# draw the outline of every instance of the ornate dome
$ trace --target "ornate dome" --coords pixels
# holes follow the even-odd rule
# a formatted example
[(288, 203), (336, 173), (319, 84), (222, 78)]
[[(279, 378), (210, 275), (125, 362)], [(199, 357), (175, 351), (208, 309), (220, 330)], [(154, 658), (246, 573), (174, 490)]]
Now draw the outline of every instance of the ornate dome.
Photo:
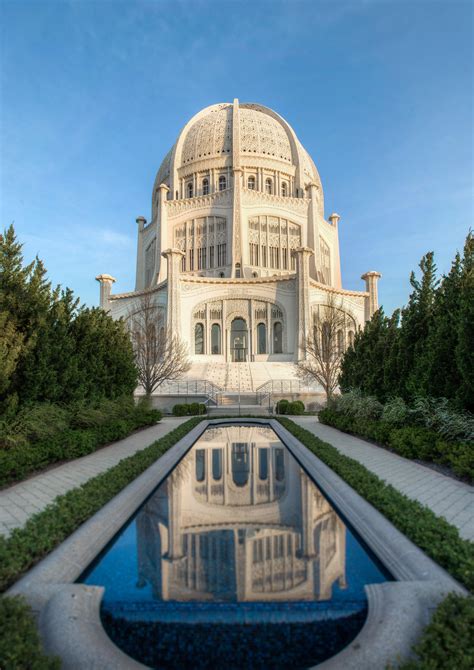
[[(278, 163), (282, 170), (289, 169), (299, 174), (300, 187), (304, 188), (306, 184), (313, 181), (320, 185), (320, 177), (312, 159), (302, 146), (291, 127), (283, 118), (269, 108), (252, 103), (238, 103), (237, 99), (233, 103), (221, 103), (207, 107), (193, 117), (182, 130), (177, 141), (165, 158), (158, 172), (154, 187), (165, 182), (169, 187), (173, 178), (177, 178), (178, 171), (192, 172), (197, 165), (221, 164), (232, 165), (236, 148), (241, 161), (247, 163), (252, 160), (257, 164)], [(234, 132), (234, 121), (237, 117), (239, 122), (238, 132)], [(238, 147), (233, 146), (238, 141)]]

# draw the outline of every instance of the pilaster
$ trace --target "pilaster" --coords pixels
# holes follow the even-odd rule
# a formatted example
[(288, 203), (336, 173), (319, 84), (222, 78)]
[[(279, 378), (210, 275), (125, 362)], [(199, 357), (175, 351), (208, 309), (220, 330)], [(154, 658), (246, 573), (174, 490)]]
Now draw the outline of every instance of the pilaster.
[(321, 281), (321, 260), (318, 219), (319, 214), (318, 209), (318, 193), (319, 187), (315, 182), (311, 182), (307, 187), (307, 191), (309, 192), (310, 202), (308, 210), (307, 242), (307, 246), (314, 251), (314, 255), (310, 258), (309, 265), (309, 273), (312, 278), (318, 281)]
[(374, 271), (369, 271), (361, 276), (361, 279), (365, 280), (366, 284), (366, 291), (370, 294), (364, 299), (365, 315), (365, 319), (366, 321), (370, 320), (373, 315), (378, 308), (378, 280), (382, 277), (381, 273)]
[(296, 286), (297, 306), (296, 343), (295, 350), (298, 360), (306, 359), (306, 339), (310, 333), (311, 328), (309, 292), (310, 264), (310, 259), (313, 254), (313, 249), (306, 247), (295, 249), (296, 261)]
[(172, 336), (180, 336), (181, 332), (180, 303), (180, 265), (183, 252), (177, 249), (170, 248), (162, 252), (162, 256), (166, 258), (167, 262), (167, 326), (168, 334)]
[(158, 192), (158, 210), (156, 236), (156, 250), (155, 271), (156, 283), (159, 283), (167, 278), (167, 264), (161, 261), (162, 252), (172, 244), (173, 240), (168, 238), (172, 236), (172, 231), (168, 231), (168, 227), (167, 220), (168, 216), (167, 207), (167, 200), (169, 189), (165, 184), (160, 184)]
[(138, 227), (137, 234), (137, 250), (136, 273), (136, 279), (135, 290), (138, 291), (144, 289), (144, 263), (143, 240), (143, 231), (146, 224), (146, 219), (142, 216), (138, 216), (136, 222)]
[(338, 224), (341, 217), (336, 213), (332, 213), (328, 218), (329, 221), (334, 229), (334, 243), (331, 252), (332, 255), (331, 260), (332, 278), (333, 286), (336, 288), (342, 288), (342, 282), (340, 258), (340, 252), (338, 230)]

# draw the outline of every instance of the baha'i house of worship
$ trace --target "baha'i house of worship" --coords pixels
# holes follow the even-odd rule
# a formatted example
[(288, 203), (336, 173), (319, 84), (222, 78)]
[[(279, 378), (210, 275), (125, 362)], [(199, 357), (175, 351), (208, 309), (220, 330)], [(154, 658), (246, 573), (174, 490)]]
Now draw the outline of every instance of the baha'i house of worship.
[(202, 110), (186, 124), (160, 166), (153, 186), (150, 222), (139, 216), (135, 291), (112, 294), (113, 276), (100, 274), (100, 304), (116, 318), (130, 316), (141, 294), (152, 291), (165, 316), (168, 328), (188, 345), (192, 366), (186, 378), (211, 382), (218, 386), (253, 391), (266, 382), (296, 378), (294, 363), (304, 356), (304, 339), (331, 292), (347, 316), (345, 332), (340, 335), (345, 347), (378, 307), (377, 284), (380, 274), (373, 271), (364, 274), (365, 292), (342, 289), (338, 223), (340, 216), (334, 212), (325, 219), (323, 190), (318, 170), (287, 121), (267, 107), (252, 103), (240, 103), (237, 99), (232, 103), (214, 104)]

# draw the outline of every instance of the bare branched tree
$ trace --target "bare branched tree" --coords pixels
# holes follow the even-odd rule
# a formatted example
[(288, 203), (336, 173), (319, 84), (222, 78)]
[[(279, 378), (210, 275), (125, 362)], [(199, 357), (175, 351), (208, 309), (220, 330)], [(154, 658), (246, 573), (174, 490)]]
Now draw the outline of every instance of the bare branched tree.
[(153, 295), (148, 292), (139, 297), (138, 308), (134, 309), (129, 315), (130, 334), (135, 355), (135, 360), (138, 370), (138, 379), (148, 397), (166, 380), (177, 379), (190, 369), (190, 364), (187, 353), (187, 346), (178, 336), (167, 332), (163, 308), (158, 306)]
[(317, 382), (323, 387), (327, 400), (331, 399), (337, 387), (341, 363), (344, 355), (344, 346), (348, 317), (343, 310), (342, 305), (336, 303), (333, 294), (329, 294), (327, 303), (319, 306), (319, 312), (315, 317), (313, 324), (313, 331), (305, 336), (304, 346), (306, 353), (306, 357), (297, 363), (297, 375), (306, 382)]

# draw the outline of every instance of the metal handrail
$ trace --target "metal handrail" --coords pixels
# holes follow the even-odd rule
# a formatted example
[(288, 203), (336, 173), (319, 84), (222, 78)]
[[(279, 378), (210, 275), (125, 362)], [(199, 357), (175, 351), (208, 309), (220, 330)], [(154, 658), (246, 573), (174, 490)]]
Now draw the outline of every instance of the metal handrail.
[(222, 388), (208, 380), (166, 380), (159, 386), (157, 390), (159, 394), (164, 394), (188, 396), (193, 395), (205, 395), (217, 405), (217, 395), (222, 392)]

